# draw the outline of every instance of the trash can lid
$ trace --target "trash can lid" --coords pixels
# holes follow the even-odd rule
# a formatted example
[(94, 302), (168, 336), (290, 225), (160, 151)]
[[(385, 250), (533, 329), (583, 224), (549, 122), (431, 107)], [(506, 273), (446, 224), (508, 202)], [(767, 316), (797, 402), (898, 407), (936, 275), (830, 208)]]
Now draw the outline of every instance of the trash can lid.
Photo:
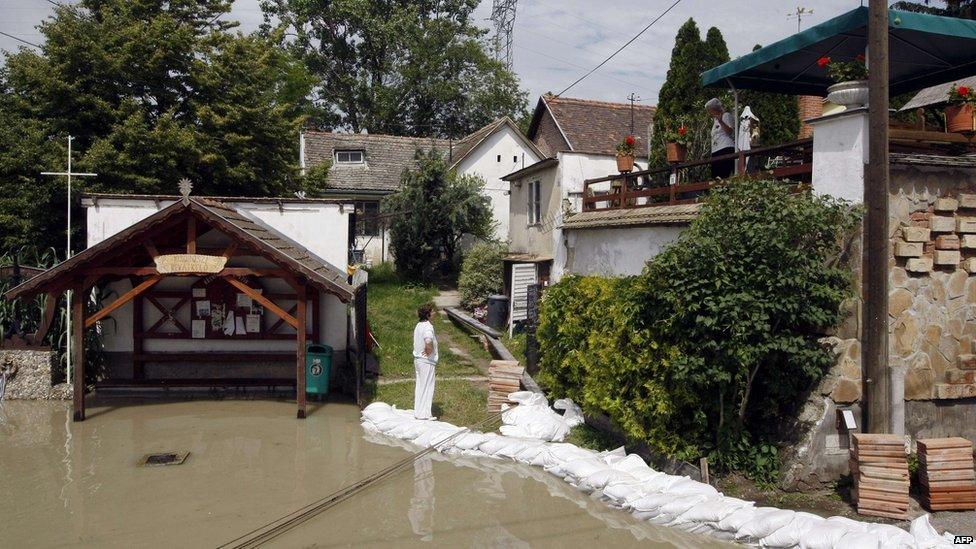
[(496, 295), (491, 295), (487, 298), (490, 300), (507, 300), (510, 298), (506, 295), (498, 294), (494, 294)]
[(334, 350), (332, 347), (327, 345), (311, 343), (307, 345), (306, 350), (307, 352), (318, 353), (330, 353)]

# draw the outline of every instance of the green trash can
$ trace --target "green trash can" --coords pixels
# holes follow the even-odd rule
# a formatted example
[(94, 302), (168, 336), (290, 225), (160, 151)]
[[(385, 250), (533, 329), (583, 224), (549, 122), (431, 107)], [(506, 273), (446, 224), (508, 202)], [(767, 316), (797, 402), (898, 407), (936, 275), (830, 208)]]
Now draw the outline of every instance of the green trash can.
[(329, 383), (332, 365), (333, 348), (327, 345), (315, 344), (308, 344), (306, 350), (306, 394), (327, 395), (329, 391)]

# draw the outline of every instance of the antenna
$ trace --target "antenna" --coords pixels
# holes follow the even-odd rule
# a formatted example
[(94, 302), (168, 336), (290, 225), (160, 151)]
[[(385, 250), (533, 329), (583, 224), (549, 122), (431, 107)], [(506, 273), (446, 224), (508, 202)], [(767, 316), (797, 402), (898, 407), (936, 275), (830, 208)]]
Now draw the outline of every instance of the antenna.
[(493, 23), (495, 32), (493, 37), (496, 60), (501, 61), (510, 70), (513, 64), (513, 55), (512, 51), (513, 39), (513, 32), (515, 20), (517, 0), (493, 0), (492, 12), (490, 19)]
[(794, 12), (787, 12), (787, 18), (790, 19), (795, 17), (797, 21), (797, 32), (801, 32), (801, 26), (803, 17), (807, 15), (811, 15), (814, 13), (813, 9), (809, 9), (801, 6), (797, 6)]
[(635, 103), (641, 101), (641, 97), (633, 92), (627, 97), (630, 103), (630, 135), (634, 135), (635, 117)]

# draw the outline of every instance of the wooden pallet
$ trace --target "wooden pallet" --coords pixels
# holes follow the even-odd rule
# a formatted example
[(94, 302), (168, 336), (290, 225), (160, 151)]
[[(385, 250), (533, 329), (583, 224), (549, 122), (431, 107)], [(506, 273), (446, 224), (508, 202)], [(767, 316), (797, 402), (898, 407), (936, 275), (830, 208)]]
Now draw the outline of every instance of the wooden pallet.
[(852, 444), (849, 464), (854, 484), (852, 495), (859, 514), (906, 520), (909, 503), (909, 472), (904, 437), (896, 435), (886, 435), (856, 433), (852, 435)]
[(921, 492), (920, 500), (924, 506), (933, 511), (950, 510), (976, 510), (976, 471), (973, 460), (973, 445), (971, 441), (958, 437), (926, 439), (917, 440), (918, 453), (920, 466), (919, 477)]
[(488, 412), (497, 412), (501, 410), (503, 404), (509, 403), (508, 394), (521, 390), (521, 379), (525, 368), (516, 361), (494, 360), (489, 365)]

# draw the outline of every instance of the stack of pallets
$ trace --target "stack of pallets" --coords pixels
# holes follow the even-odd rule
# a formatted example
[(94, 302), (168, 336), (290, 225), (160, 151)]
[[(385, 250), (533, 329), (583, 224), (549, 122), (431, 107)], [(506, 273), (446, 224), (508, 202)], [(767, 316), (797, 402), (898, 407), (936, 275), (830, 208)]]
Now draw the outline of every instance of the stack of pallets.
[(850, 468), (854, 483), (852, 498), (856, 504), (859, 514), (906, 520), (909, 503), (909, 471), (904, 437), (896, 435), (853, 433), (852, 438)]
[(521, 383), (524, 367), (520, 366), (518, 361), (492, 360), (489, 366), (488, 412), (497, 412), (501, 410), (502, 404), (509, 403), (508, 394), (521, 390)]
[(962, 437), (917, 440), (919, 463), (919, 479), (921, 486), (921, 502), (931, 511), (954, 510), (976, 510), (976, 473), (974, 467), (972, 442)]

